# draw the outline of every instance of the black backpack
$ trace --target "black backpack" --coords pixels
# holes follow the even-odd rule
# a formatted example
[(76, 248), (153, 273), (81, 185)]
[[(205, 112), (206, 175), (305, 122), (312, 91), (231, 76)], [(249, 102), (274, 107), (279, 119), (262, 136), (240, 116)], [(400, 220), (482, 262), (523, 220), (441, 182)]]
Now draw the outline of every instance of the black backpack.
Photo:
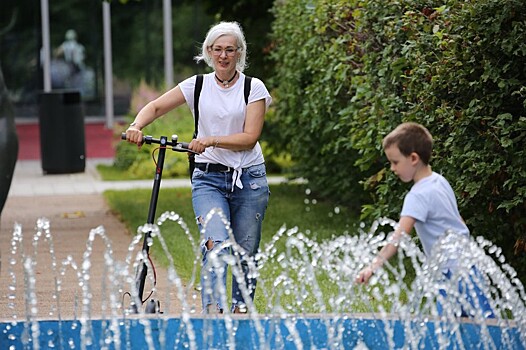
[[(196, 83), (194, 91), (194, 130), (193, 139), (197, 138), (198, 129), (199, 113), (198, 105), (203, 83), (203, 76), (203, 74), (196, 75)], [(248, 104), (248, 99), (251, 89), (251, 81), (252, 77), (245, 76), (244, 89), (244, 94), (245, 104)], [(195, 167), (195, 154), (189, 152), (189, 171), (190, 179), (192, 179), (192, 175)]]

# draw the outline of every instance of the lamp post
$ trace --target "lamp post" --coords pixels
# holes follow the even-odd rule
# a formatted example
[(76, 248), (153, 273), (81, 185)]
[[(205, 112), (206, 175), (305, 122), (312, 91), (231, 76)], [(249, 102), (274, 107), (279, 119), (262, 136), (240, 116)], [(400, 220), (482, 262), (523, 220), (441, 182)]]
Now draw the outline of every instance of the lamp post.
[(173, 87), (174, 83), (173, 62), (173, 50), (172, 27), (172, 11), (171, 0), (163, 0), (163, 10), (164, 48), (164, 57), (165, 79), (166, 88), (167, 90)]
[(104, 60), (105, 104), (106, 122), (106, 126), (109, 130), (113, 127), (114, 117), (113, 92), (112, 62), (112, 54), (111, 31), (111, 20), (110, 3), (107, 1), (103, 1), (102, 5), (103, 11), (103, 30), (104, 52)]
[(50, 92), (52, 87), (51, 86), (50, 51), (50, 40), (49, 17), (49, 7), (48, 0), (41, 0), (41, 16), (42, 38), (42, 42), (41, 57), (43, 68), (43, 72), (44, 92)]

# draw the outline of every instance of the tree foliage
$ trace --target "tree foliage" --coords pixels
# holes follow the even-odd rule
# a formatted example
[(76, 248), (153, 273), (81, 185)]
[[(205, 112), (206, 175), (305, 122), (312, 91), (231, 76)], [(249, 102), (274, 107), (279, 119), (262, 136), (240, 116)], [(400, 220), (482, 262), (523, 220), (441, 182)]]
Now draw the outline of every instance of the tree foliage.
[(451, 183), (458, 197), (461, 212), (473, 234), (487, 237), (502, 247), (507, 258), (525, 275), (521, 257), (513, 254), (513, 244), (526, 233), (526, 156), (525, 151), (526, 119), (526, 3), (521, 0), (453, 0), (443, 1), (421, 0), (378, 1), (319, 0), (276, 1), (273, 11), (276, 17), (273, 27), (276, 97), (276, 112), (272, 120), (273, 137), (291, 152), (299, 175), (308, 177), (314, 190), (348, 204), (354, 197), (361, 198), (363, 216), (370, 218), (385, 216), (397, 217), (407, 185), (402, 184), (390, 173), (381, 149), (381, 139), (401, 121), (416, 121), (426, 126), (435, 137), (433, 169), (443, 174)]
[(202, 1), (207, 13), (215, 18), (216, 21), (236, 21), (240, 23), (243, 29), (247, 43), (247, 47), (249, 62), (246, 72), (248, 74), (265, 80), (272, 75), (272, 69), (273, 65), (268, 61), (270, 40), (268, 35), (271, 29), (272, 17), (271, 10), (274, 0), (248, 0), (226, 1), (207, 0), (209, 1)]

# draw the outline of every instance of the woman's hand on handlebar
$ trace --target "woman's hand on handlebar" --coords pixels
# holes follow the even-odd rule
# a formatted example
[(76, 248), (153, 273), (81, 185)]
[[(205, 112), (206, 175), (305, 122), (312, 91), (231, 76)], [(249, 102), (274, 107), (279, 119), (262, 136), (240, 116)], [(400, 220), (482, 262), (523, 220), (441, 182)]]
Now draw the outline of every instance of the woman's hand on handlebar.
[(143, 135), (142, 131), (138, 129), (133, 127), (129, 127), (126, 131), (126, 140), (130, 143), (138, 144), (137, 145), (140, 149), (142, 145), (144, 136)]
[(193, 139), (189, 144), (188, 148), (195, 152), (200, 154), (204, 152), (207, 147), (215, 147), (215, 138), (213, 137), (205, 137), (203, 138)]

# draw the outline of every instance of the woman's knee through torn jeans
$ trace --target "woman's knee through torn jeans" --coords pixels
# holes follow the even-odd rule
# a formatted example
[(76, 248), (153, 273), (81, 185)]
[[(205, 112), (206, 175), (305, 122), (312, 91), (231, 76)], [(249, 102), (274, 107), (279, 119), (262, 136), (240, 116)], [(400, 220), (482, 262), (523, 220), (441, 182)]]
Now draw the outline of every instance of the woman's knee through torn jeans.
[[(213, 247), (219, 247), (228, 240), (228, 222), (232, 231), (236, 244), (242, 248), (245, 255), (235, 263), (240, 264), (243, 271), (244, 278), (232, 276), (232, 310), (236, 306), (243, 308), (245, 304), (243, 291), (253, 299), (256, 285), (256, 278), (248, 272), (249, 268), (247, 257), (252, 261), (258, 250), (261, 237), (262, 224), (269, 198), (269, 190), (264, 163), (243, 169), (241, 176), (242, 189), (236, 186), (232, 189), (232, 172), (206, 172), (196, 168), (193, 173), (192, 182), (192, 198), (193, 206), (201, 236), (202, 263), (201, 280), (201, 292), (203, 309), (206, 313), (208, 305), (217, 306), (221, 310), (225, 308), (221, 295), (226, 289), (227, 264), (224, 257), (232, 257), (230, 246), (215, 251)], [(227, 222), (226, 226), (218, 212), (222, 212)], [(210, 262), (210, 257), (216, 254), (218, 258)], [(213, 215), (207, 216), (212, 211)], [(214, 254), (210, 255), (213, 250)]]

